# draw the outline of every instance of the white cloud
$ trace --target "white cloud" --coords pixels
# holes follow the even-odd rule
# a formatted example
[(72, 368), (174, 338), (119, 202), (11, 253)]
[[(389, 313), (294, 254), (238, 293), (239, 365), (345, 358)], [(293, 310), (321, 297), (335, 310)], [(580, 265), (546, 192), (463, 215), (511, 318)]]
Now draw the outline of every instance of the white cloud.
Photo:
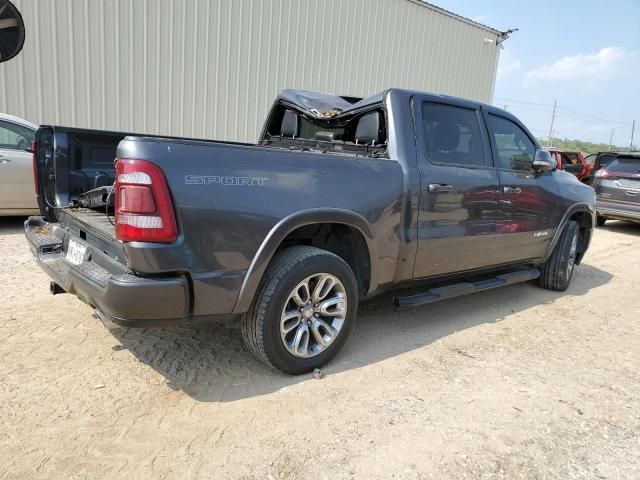
[(520, 69), (522, 65), (520, 60), (516, 58), (512, 51), (506, 48), (501, 52), (499, 62), (497, 74), (498, 79), (502, 79), (512, 73)]
[(624, 64), (629, 58), (637, 55), (636, 53), (620, 47), (605, 47), (596, 53), (590, 54), (581, 54), (563, 57), (549, 65), (545, 65), (528, 71), (524, 80), (525, 85), (537, 80), (558, 80), (563, 79), (586, 78), (590, 75), (596, 75), (610, 72), (619, 66)]

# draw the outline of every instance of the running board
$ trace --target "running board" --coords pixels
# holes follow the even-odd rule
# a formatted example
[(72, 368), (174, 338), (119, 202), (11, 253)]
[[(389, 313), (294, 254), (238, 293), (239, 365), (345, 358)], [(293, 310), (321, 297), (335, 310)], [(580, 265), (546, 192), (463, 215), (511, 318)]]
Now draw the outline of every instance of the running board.
[(413, 307), (436, 302), (442, 300), (487, 290), (503, 286), (534, 280), (540, 276), (539, 270), (535, 269), (527, 269), (498, 275), (495, 277), (473, 283), (469, 282), (462, 282), (432, 289), (420, 294), (402, 297), (395, 297), (392, 302), (398, 307)]

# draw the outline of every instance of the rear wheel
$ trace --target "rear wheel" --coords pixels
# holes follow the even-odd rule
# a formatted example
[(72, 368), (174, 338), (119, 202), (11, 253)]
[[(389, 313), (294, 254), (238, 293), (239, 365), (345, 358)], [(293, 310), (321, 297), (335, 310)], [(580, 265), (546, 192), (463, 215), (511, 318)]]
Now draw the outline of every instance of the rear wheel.
[(354, 326), (358, 303), (358, 291), (354, 274), (346, 262), (332, 253), (314, 247), (296, 246), (281, 251), (275, 256), (264, 275), (251, 308), (242, 318), (241, 324), (244, 340), (251, 351), (262, 362), (285, 373), (298, 374), (310, 371), (327, 363), (341, 349)]
[(603, 216), (599, 215), (597, 215), (596, 218), (596, 222), (597, 226), (604, 226), (604, 225), (607, 220), (607, 218)]
[(553, 252), (549, 258), (541, 268), (541, 274), (539, 278), (539, 284), (543, 287), (551, 290), (562, 291), (566, 290), (570, 283), (575, 266), (578, 252), (577, 251), (579, 240), (580, 231), (578, 223), (574, 221), (570, 221), (566, 226)]

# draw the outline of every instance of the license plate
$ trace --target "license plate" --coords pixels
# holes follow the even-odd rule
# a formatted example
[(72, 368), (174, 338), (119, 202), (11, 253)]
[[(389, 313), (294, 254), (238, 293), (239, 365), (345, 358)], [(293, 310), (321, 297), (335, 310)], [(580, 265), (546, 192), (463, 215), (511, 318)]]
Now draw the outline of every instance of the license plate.
[(79, 265), (83, 262), (87, 247), (84, 245), (70, 238), (66, 255), (66, 260), (70, 263), (75, 265)]

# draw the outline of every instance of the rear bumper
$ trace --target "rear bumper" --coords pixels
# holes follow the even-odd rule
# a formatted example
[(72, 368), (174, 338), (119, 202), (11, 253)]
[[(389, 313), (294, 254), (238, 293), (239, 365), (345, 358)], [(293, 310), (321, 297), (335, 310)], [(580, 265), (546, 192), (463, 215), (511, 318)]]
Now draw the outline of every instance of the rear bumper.
[(640, 203), (636, 204), (628, 203), (619, 203), (603, 201), (598, 198), (596, 207), (596, 211), (598, 215), (613, 219), (626, 220), (636, 222), (640, 222)]
[(159, 327), (182, 323), (190, 319), (190, 298), (189, 283), (185, 275), (157, 278), (144, 278), (135, 275), (124, 266), (79, 238), (73, 238), (87, 246), (86, 260), (79, 265), (73, 265), (64, 258), (70, 234), (55, 224), (49, 224), (40, 217), (30, 217), (25, 223), (25, 234), (31, 250), (41, 268), (65, 291), (73, 294), (97, 310), (98, 315), (105, 323), (112, 322), (118, 325), (129, 327)]

